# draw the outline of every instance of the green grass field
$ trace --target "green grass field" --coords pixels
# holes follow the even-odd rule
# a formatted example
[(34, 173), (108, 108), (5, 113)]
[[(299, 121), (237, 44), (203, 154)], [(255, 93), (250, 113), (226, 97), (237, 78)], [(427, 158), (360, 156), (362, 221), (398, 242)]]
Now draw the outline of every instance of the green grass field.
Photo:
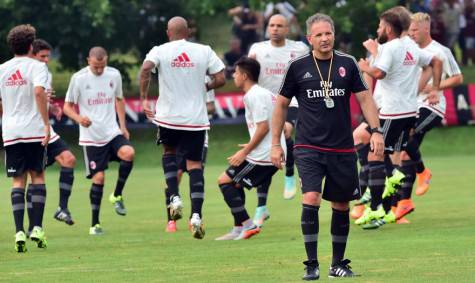
[[(90, 220), (89, 190), (90, 182), (83, 177), (82, 154), (77, 154), (79, 166), (69, 207), (77, 224), (70, 227), (51, 218), (57, 206), (58, 196), (57, 180), (58, 172), (56, 166), (47, 172), (48, 198), (44, 223), (49, 245), (46, 250), (39, 249), (31, 242), (27, 243), (29, 250), (26, 254), (16, 254), (13, 248), (14, 227), (10, 201), (10, 179), (2, 178), (0, 214), (0, 282), (301, 282), (305, 255), (300, 228), (300, 210), (299, 197), (287, 202), (282, 197), (283, 175), (280, 171), (274, 179), (269, 198), (271, 217), (260, 234), (250, 240), (218, 242), (213, 240), (232, 227), (232, 218), (216, 185), (217, 176), (226, 168), (225, 157), (229, 156), (237, 144), (247, 140), (244, 126), (218, 127), (211, 131), (209, 161), (206, 171), (206, 198), (204, 206), (204, 219), (207, 233), (204, 240), (196, 240), (191, 237), (185, 220), (179, 221), (177, 234), (165, 234), (164, 181), (159, 158), (159, 150), (152, 142), (153, 133), (151, 129), (134, 132), (137, 153), (136, 165), (124, 192), (128, 215), (124, 217), (116, 215), (107, 199), (113, 189), (117, 168), (115, 164), (109, 168), (100, 218), (106, 234), (98, 237), (88, 236)], [(364, 231), (352, 223), (347, 255), (353, 262), (351, 267), (363, 277), (343, 281), (369, 282), (474, 282), (475, 248), (474, 198), (475, 170), (475, 128), (438, 129), (429, 134), (422, 150), (427, 164), (432, 169), (434, 176), (431, 190), (423, 197), (414, 197), (416, 211), (407, 217), (412, 223), (407, 225), (387, 225), (376, 231)], [(331, 259), (330, 224), (330, 207), (325, 202), (320, 210), (319, 258), (322, 272), (321, 281), (328, 281), (326, 274)], [(256, 202), (255, 192), (250, 190), (247, 194), (247, 208), (252, 215)], [(188, 185), (186, 176), (181, 186), (182, 194), (187, 197)], [(189, 213), (190, 201), (185, 197), (185, 213)]]

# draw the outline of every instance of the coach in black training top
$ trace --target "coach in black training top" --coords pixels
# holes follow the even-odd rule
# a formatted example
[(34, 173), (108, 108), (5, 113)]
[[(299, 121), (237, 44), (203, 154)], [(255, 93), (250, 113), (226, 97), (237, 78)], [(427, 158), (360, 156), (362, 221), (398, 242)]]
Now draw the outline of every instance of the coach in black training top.
[[(297, 98), (299, 105), (294, 156), (301, 180), (303, 196), (303, 206), (301, 220), (302, 231), (308, 260), (304, 262), (307, 268), (303, 280), (315, 280), (319, 278), (319, 267), (317, 257), (317, 246), (319, 226), (318, 221), (318, 212), (322, 196), (332, 204), (332, 214), (331, 229), (333, 249), (333, 258), (329, 273), (329, 277), (344, 277), (355, 276), (348, 266), (349, 260), (343, 259), (349, 230), (349, 201), (360, 198), (357, 168), (351, 125), (350, 104), (350, 93), (355, 93), (366, 119), (373, 130), (370, 145), (375, 153), (381, 155), (384, 147), (383, 138), (379, 131), (379, 123), (376, 106), (359, 71), (357, 63), (352, 56), (333, 50), (334, 40), (334, 27), (332, 19), (328, 15), (316, 14), (307, 19), (307, 36), (313, 52), (291, 61), (279, 92), (272, 120), (272, 143), (271, 158), (274, 165), (280, 168), (284, 157), (280, 142), (280, 138), (288, 106), (293, 95)], [(325, 177), (325, 187), (322, 195), (322, 183)]]

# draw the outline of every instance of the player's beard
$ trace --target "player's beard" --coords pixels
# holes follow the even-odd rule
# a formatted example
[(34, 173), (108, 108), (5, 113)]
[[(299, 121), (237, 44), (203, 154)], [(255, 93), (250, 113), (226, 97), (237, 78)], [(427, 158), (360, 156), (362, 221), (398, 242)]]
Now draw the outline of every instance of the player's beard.
[(386, 33), (386, 31), (384, 31), (379, 35), (378, 36), (377, 41), (379, 42), (377, 43), (383, 44), (387, 42), (388, 41), (388, 37)]

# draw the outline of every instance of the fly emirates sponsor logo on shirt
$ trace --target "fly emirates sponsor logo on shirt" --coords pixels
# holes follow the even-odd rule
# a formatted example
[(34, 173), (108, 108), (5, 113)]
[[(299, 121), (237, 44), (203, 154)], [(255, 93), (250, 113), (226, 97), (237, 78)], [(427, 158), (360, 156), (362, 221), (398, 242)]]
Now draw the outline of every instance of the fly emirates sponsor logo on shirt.
[(336, 88), (332, 88), (332, 83), (331, 81), (328, 85), (327, 82), (321, 81), (320, 84), (321, 89), (316, 90), (310, 89), (306, 90), (308, 98), (321, 98), (326, 96), (325, 93), (325, 89), (328, 89), (328, 96), (332, 97), (339, 96), (344, 96), (345, 94), (345, 90), (343, 89)]
[(88, 101), (88, 105), (92, 106), (94, 105), (98, 105), (109, 104), (113, 103), (113, 98), (109, 97), (107, 97), (106, 93), (102, 92), (98, 92), (95, 98), (89, 98)]
[(284, 75), (286, 70), (287, 64), (283, 63), (274, 63), (276, 64), (272, 67), (267, 67), (264, 69), (265, 75), (269, 76), (278, 75)]

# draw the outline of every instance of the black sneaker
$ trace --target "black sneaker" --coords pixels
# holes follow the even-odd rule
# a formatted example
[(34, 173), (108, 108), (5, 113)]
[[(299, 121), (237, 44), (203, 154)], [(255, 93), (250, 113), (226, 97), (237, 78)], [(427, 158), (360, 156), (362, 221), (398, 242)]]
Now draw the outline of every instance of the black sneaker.
[(306, 265), (305, 269), (305, 273), (302, 279), (306, 281), (314, 280), (318, 280), (320, 276), (319, 267), (318, 262), (315, 260), (311, 260), (313, 261), (303, 261), (304, 265)]
[(69, 225), (73, 225), (74, 223), (73, 218), (72, 220), (71, 214), (67, 208), (65, 209), (60, 208), (62, 207), (58, 207), (58, 208), (54, 215), (54, 218), (59, 221), (64, 222)]
[(344, 259), (337, 264), (330, 267), (328, 276), (331, 278), (338, 277), (352, 277), (359, 276), (352, 271), (350, 266), (348, 265), (351, 261), (348, 259)]

